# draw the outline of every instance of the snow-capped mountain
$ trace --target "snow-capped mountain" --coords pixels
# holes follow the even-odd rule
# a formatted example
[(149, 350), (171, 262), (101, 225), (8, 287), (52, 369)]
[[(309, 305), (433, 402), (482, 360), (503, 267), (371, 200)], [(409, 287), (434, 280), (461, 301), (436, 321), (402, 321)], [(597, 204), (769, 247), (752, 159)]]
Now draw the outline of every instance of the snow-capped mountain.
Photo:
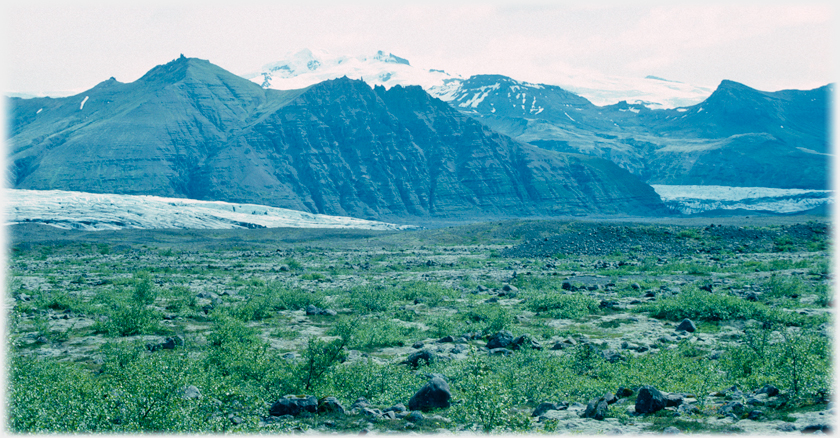
[[(246, 79), (252, 80), (265, 88), (287, 90), (303, 88), (322, 81), (346, 76), (352, 79), (362, 79), (371, 86), (380, 85), (390, 88), (395, 85), (419, 85), (433, 96), (449, 102), (463, 96), (469, 88), (464, 84), (475, 77), (467, 78), (435, 69), (424, 69), (412, 66), (407, 59), (380, 51), (372, 55), (353, 56), (332, 54), (326, 51), (305, 49), (295, 53), (288, 53), (282, 60), (264, 65), (260, 72), (243, 75)], [(674, 108), (692, 105), (702, 101), (712, 93), (713, 87), (695, 86), (652, 76), (641, 78), (617, 77), (601, 75), (575, 76), (561, 76), (548, 85), (565, 89), (582, 97), (599, 106), (614, 104), (622, 101), (645, 106), (652, 109)], [(527, 85), (541, 87), (547, 85), (522, 83)]]
[(417, 227), (345, 217), (316, 214), (255, 204), (245, 204), (150, 196), (105, 194), (52, 190), (29, 190), (5, 189), (4, 194), (8, 224), (31, 223), (40, 223), (64, 229), (77, 229), (91, 231), (129, 229), (223, 229), (246, 228), (350, 228), (380, 230), (396, 230), (416, 228)]
[(461, 78), (450, 75), (442, 70), (425, 70), (411, 66), (408, 60), (392, 54), (379, 51), (371, 55), (352, 56), (335, 55), (323, 50), (312, 51), (307, 48), (295, 53), (288, 53), (282, 60), (264, 65), (260, 72), (242, 75), (247, 79), (259, 84), (264, 88), (283, 90), (299, 89), (321, 82), (346, 76), (351, 79), (360, 79), (372, 86), (380, 85), (389, 88), (398, 85), (419, 85), (425, 89), (444, 89), (446, 84)]

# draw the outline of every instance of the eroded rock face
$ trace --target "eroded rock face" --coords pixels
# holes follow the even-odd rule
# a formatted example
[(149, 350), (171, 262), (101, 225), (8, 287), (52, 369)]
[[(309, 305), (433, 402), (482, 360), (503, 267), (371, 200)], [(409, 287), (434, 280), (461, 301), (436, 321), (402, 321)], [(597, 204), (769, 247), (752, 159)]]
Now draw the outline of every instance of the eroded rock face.
[(414, 218), (456, 218), (601, 213), (645, 215), (667, 215), (667, 210), (652, 188), (606, 159), (553, 152), (524, 144), (493, 131), (416, 87), (370, 88), (365, 82), (341, 78), (296, 91), (267, 90), (200, 59), (182, 58), (153, 69), (130, 85), (108, 80), (82, 94), (64, 99), (12, 99), (11, 154), (13, 187), (24, 189), (51, 189), (164, 196), (261, 204), (317, 213), (387, 220)]

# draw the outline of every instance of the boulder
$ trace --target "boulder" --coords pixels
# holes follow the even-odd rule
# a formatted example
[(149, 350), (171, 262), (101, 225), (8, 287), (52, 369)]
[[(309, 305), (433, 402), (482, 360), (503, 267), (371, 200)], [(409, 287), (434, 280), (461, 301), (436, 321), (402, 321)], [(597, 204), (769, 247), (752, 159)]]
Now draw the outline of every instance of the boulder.
[(450, 406), (451, 393), (447, 382), (438, 376), (435, 376), (415, 394), (409, 401), (408, 408), (413, 411), (419, 410), (426, 411), (435, 408), (445, 408)]
[(414, 368), (416, 368), (422, 363), (426, 365), (434, 363), (437, 359), (436, 355), (430, 351), (425, 349), (413, 353), (408, 356), (408, 358), (403, 362)]
[(742, 403), (733, 401), (725, 404), (718, 409), (718, 414), (725, 416), (733, 416), (737, 418), (741, 416), (745, 412), (745, 408)]
[(512, 348), (516, 350), (523, 348), (528, 348), (536, 350), (542, 350), (542, 346), (538, 342), (527, 335), (522, 335), (513, 340), (511, 344)]
[(696, 331), (696, 327), (694, 323), (694, 322), (687, 318), (686, 318), (682, 320), (682, 321), (676, 328), (676, 330), (683, 330), (688, 332), (692, 332), (692, 333)]
[(201, 392), (196, 386), (190, 385), (181, 388), (181, 398), (186, 400), (197, 399), (201, 399)]
[(514, 341), (514, 337), (512, 333), (508, 331), (501, 331), (491, 336), (491, 337), (488, 341), (486, 347), (491, 350), (498, 348), (504, 348), (510, 345)]
[(634, 390), (623, 387), (619, 387), (617, 391), (616, 392), (616, 396), (622, 398), (633, 396), (634, 392)]
[(291, 415), (296, 417), (297, 416), (304, 412), (317, 413), (318, 403), (317, 398), (313, 396), (304, 396), (286, 395), (271, 406), (269, 413), (273, 416)]
[(565, 410), (569, 407), (567, 402), (555, 403), (547, 402), (543, 402), (538, 405), (533, 411), (532, 416), (537, 417), (541, 416), (546, 412), (550, 410)]
[(346, 411), (339, 401), (334, 397), (331, 396), (321, 399), (318, 403), (317, 411), (320, 413), (334, 413), (344, 415)]
[(670, 394), (663, 394), (666, 406), (667, 407), (677, 407), (683, 403), (683, 396), (680, 394), (668, 393)]
[(763, 387), (756, 391), (756, 394), (767, 394), (768, 397), (773, 397), (779, 394), (779, 392), (778, 388), (772, 385), (768, 384), (767, 384), (763, 386)]
[(658, 412), (666, 407), (666, 403), (664, 395), (660, 391), (653, 387), (646, 384), (639, 389), (635, 405), (635, 411), (642, 414)]
[(582, 416), (582, 417), (587, 418), (591, 418), (597, 420), (604, 420), (608, 409), (608, 403), (602, 396), (601, 398), (595, 399), (590, 400)]

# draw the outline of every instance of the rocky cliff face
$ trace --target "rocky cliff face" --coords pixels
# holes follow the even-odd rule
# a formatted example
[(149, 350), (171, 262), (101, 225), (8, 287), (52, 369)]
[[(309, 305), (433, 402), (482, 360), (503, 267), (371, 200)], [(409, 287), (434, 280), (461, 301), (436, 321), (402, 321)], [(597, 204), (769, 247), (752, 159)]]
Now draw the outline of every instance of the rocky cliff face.
[(202, 60), (182, 58), (155, 68), (133, 84), (124, 84), (109, 80), (78, 96), (59, 99), (12, 99), (11, 178), (15, 188), (72, 190), (105, 193), (144, 194), (260, 204), (325, 214), (387, 220), (528, 216), (570, 214), (666, 214), (666, 209), (654, 191), (635, 177), (606, 160), (574, 154), (562, 154), (525, 145), (493, 131), (415, 87), (371, 88), (365, 83), (344, 78), (293, 91), (266, 90)]
[(493, 128), (518, 140), (556, 151), (581, 153), (611, 160), (650, 184), (700, 184), (815, 189), (824, 189), (829, 187), (830, 138), (828, 116), (831, 85), (808, 91), (793, 90), (762, 92), (732, 81), (724, 81), (709, 98), (697, 105), (669, 110), (652, 110), (641, 105), (623, 103), (598, 107), (557, 87), (517, 82), (503, 76), (476, 76), (464, 82), (451, 105)]

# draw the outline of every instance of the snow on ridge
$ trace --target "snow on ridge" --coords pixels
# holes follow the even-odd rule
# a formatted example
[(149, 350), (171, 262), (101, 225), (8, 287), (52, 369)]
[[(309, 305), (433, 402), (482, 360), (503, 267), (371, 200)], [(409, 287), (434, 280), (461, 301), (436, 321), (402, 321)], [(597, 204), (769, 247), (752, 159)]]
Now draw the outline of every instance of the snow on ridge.
[(7, 214), (7, 224), (26, 223), (41, 223), (65, 229), (98, 230), (137, 229), (213, 229), (290, 227), (297, 228), (351, 228), (381, 230), (400, 230), (416, 228), (410, 225), (400, 225), (346, 217), (323, 215), (255, 204), (243, 204), (141, 195), (100, 194), (53, 190), (34, 190), (4, 189)]
[[(499, 89), (500, 85), (501, 84), (497, 83), (491, 86), (485, 86), (481, 87), (476, 91), (475, 89), (469, 92), (475, 93), (472, 98), (465, 102), (459, 104), (460, 107), (470, 107), (475, 108), (493, 91)], [(467, 96), (470, 93), (466, 93), (456, 100), (460, 100)]]
[(85, 96), (85, 97), (81, 103), (80, 106), (80, 110), (82, 110), (86, 102), (88, 101), (89, 97), (90, 96)]
[(684, 214), (694, 214), (714, 210), (730, 210), (739, 209), (757, 211), (769, 211), (783, 214), (800, 212), (834, 202), (832, 190), (783, 189), (759, 187), (742, 187), (686, 185), (651, 185), (664, 202), (674, 207)]
[(264, 65), (260, 72), (242, 76), (266, 88), (285, 90), (304, 88), (317, 83), (346, 76), (352, 79), (361, 79), (372, 87), (378, 85), (388, 88), (397, 85), (418, 85), (427, 90), (437, 87), (448, 89), (447, 80), (454, 78), (443, 70), (418, 68), (410, 65), (409, 61), (393, 54), (379, 51), (372, 55), (349, 56), (345, 55), (334, 55), (326, 51), (312, 51), (305, 49), (295, 53), (287, 53), (282, 60)]

